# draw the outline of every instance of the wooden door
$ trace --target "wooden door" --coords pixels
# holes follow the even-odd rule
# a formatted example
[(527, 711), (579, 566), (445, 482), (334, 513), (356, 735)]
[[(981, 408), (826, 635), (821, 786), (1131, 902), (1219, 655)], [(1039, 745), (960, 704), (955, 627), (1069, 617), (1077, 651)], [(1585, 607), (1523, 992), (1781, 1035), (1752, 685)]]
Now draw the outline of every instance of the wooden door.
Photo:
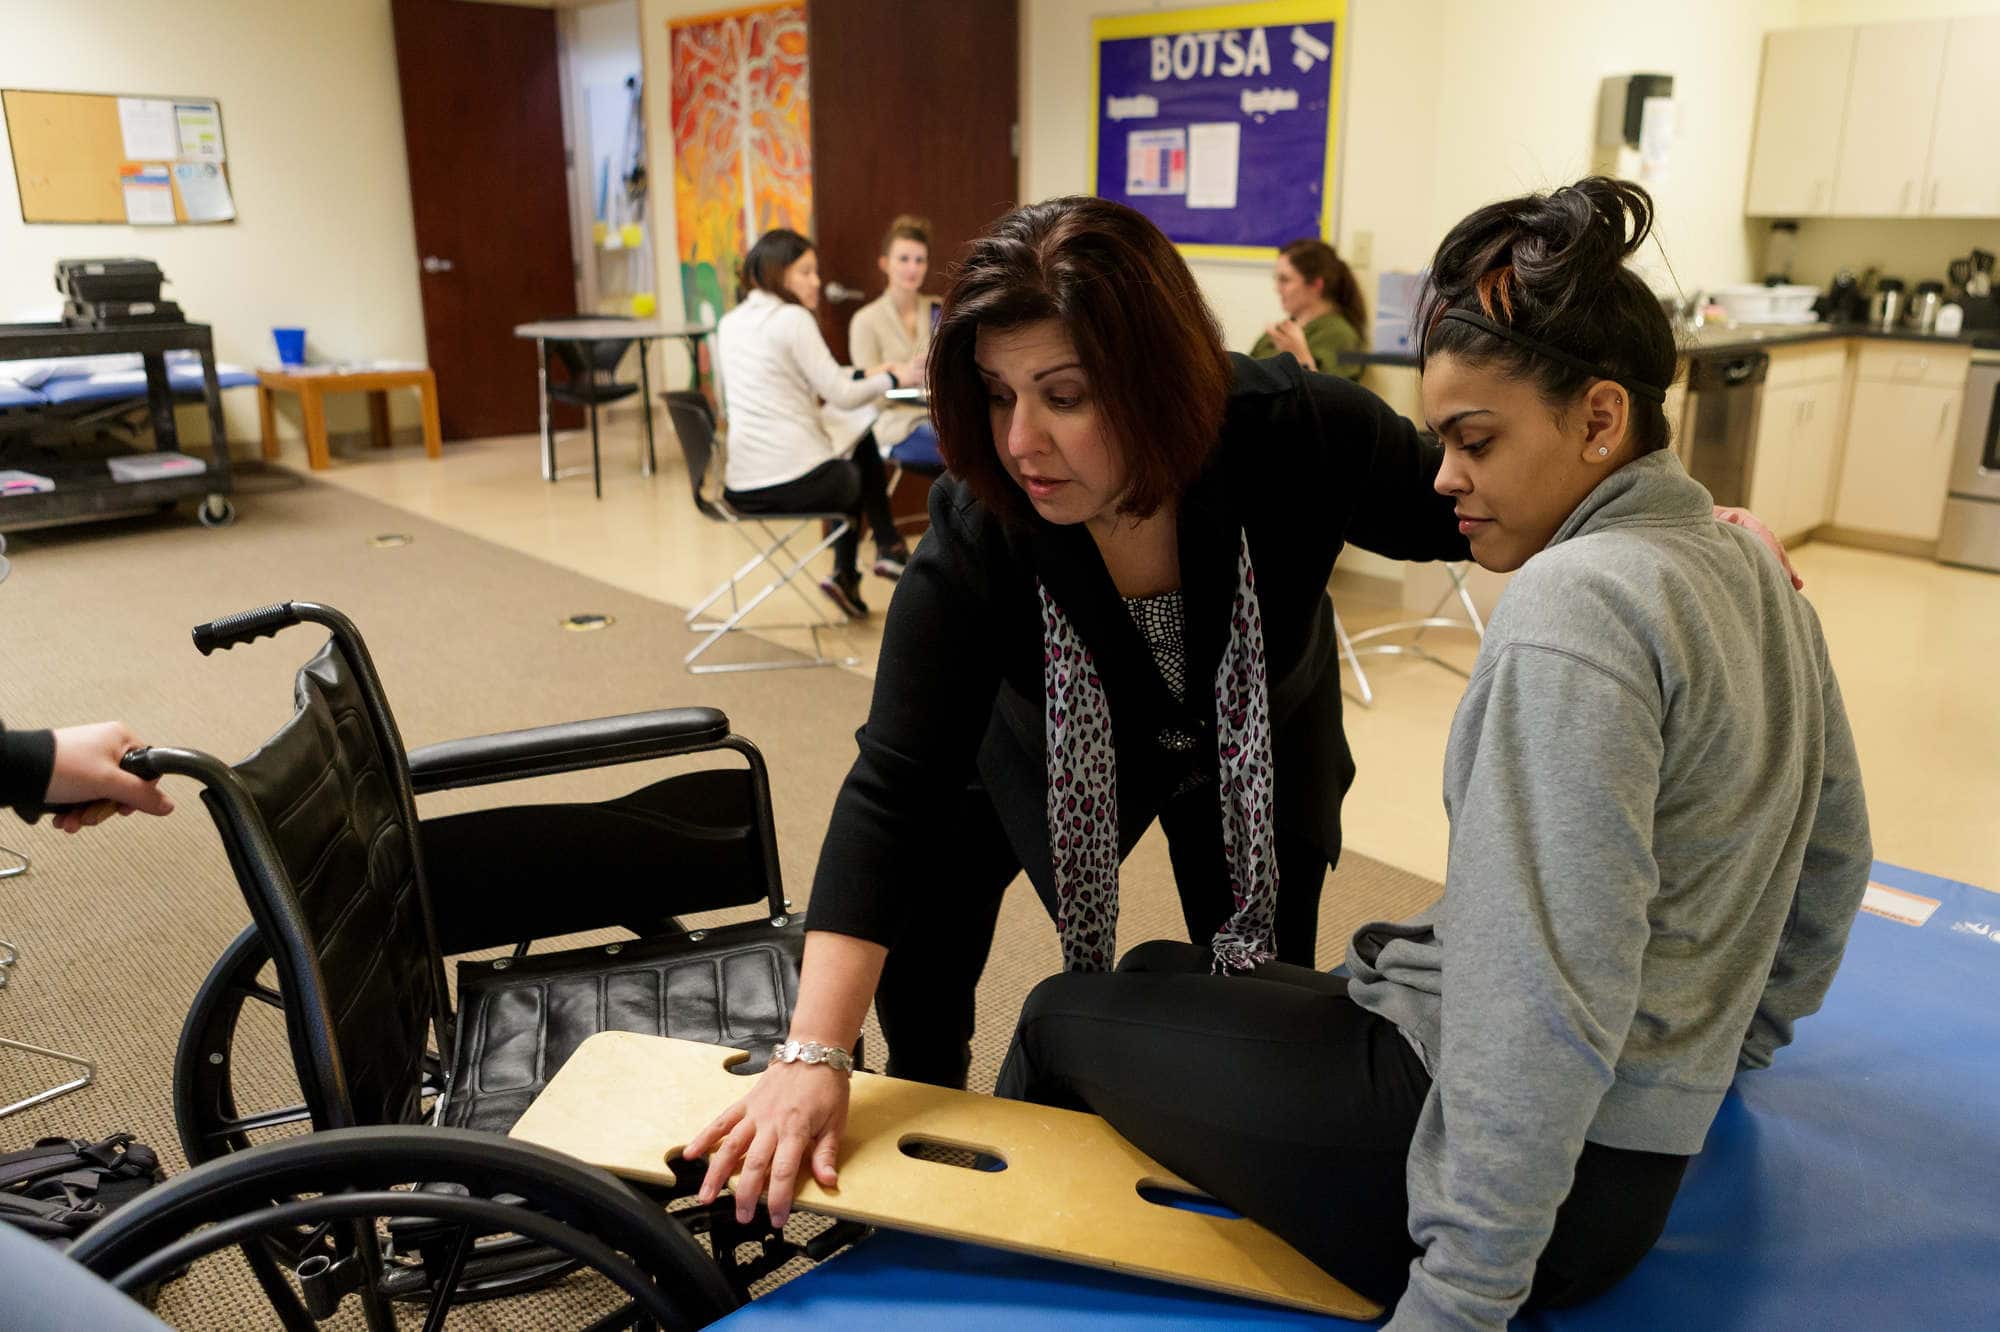
[(1830, 205), (1856, 36), (1853, 27), (1827, 27), (1773, 32), (1767, 35), (1746, 206), (1748, 215), (1790, 217), (1824, 214)]
[[(943, 293), (951, 260), (965, 243), (1016, 202), (1018, 179), (1016, 152), (1018, 19), (1016, 0), (956, 0), (952, 3), (912, 4), (905, 0), (812, 0), (807, 4), (815, 225), (822, 278), (877, 297), (885, 284), (876, 263), (882, 235), (895, 215), (906, 212), (927, 216), (933, 224), (929, 291)], [(821, 323), (836, 357), (847, 359), (847, 325), (860, 303), (822, 302)]]
[(1858, 32), (1832, 213), (1839, 216), (1915, 216), (1921, 211), (1926, 162), (1930, 148), (1944, 58), (1946, 26), (1944, 21), (1874, 25)]
[(512, 336), (516, 324), (574, 312), (575, 292), (562, 132), (555, 14), (550, 10), (464, 0), (391, 0), (428, 354), (437, 379), (443, 437), (451, 439), (531, 432), (537, 428), (535, 345)]
[(1924, 213), (1931, 216), (2000, 217), (2000, 97), (1994, 96), (1995, 64), (2000, 58), (2000, 16), (1952, 20), (1948, 27), (1943, 72), (1929, 164)]

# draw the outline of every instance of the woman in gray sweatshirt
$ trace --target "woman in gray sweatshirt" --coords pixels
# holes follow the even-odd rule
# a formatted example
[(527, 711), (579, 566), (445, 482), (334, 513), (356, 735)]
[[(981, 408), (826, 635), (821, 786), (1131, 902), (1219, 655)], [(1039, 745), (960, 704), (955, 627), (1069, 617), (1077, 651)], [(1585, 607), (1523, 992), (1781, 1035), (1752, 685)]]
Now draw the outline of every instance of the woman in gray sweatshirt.
[(1453, 829), (1444, 897), (1425, 919), (1358, 930), (1347, 980), (1273, 963), (1245, 976), (1210, 976), (1205, 952), (1157, 942), (1133, 951), (1116, 974), (1052, 977), (1030, 996), (1001, 1084), (1003, 1094), (1092, 1108), (1171, 1169), (1276, 1231), (1348, 1285), (1395, 1308), (1391, 1327), (1501, 1328), (1518, 1310), (1584, 1301), (1621, 1280), (1659, 1238), (1680, 1179), (1738, 1070), (1763, 1067), (1827, 992), (1865, 887), (1871, 852), (1856, 754), (1816, 616), (1755, 537), (1713, 519), (1710, 498), (1673, 456), (1661, 404), (1677, 364), (1672, 333), (1653, 294), (1623, 263), (1650, 231), (1651, 200), (1637, 185), (1595, 178), (1483, 208), (1457, 225), (1438, 250), (1422, 305), (1425, 413), (1448, 453), (1438, 477), (1482, 566), (1517, 572), (1494, 614), (1446, 750), (1445, 797)]

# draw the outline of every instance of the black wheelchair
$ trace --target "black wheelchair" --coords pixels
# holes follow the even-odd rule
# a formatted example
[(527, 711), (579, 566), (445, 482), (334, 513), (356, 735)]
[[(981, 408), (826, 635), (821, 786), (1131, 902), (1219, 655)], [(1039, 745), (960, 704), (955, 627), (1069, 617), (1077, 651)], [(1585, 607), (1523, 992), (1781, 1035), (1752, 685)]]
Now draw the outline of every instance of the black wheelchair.
[[(155, 747), (126, 756), (132, 772), (196, 778), (254, 921), (221, 956), (194, 1000), (174, 1062), (173, 1099), (192, 1196), (105, 1223), (106, 1275), (148, 1244), (179, 1253), (176, 1224), (216, 1226), (254, 1199), (281, 1224), (232, 1223), (243, 1252), (284, 1327), (302, 1332), (355, 1292), (372, 1330), (394, 1328), (396, 1303), (426, 1303), (436, 1323), (452, 1303), (537, 1292), (586, 1265), (629, 1291), (632, 1271), (602, 1261), (620, 1255), (682, 1311), (638, 1299), (590, 1326), (701, 1325), (747, 1298), (751, 1284), (798, 1257), (821, 1259), (860, 1233), (840, 1226), (795, 1247), (759, 1216), (739, 1227), (727, 1199), (707, 1209), (684, 1204), (699, 1179), (649, 1197), (577, 1162), (501, 1138), (581, 1041), (600, 1030), (640, 1031), (739, 1046), (755, 1072), (788, 1029), (804, 936), (783, 895), (766, 765), (717, 709), (683, 707), (446, 742), (406, 752), (365, 644), (351, 621), (330, 606), (291, 601), (197, 626), (194, 643), (206, 656), (308, 621), (329, 631), (328, 641), (296, 674), (293, 717), (249, 757), (232, 766), (197, 750)], [(676, 773), (605, 803), (529, 804), (419, 820), (417, 795), (629, 763), (726, 752), (743, 763)], [(281, 1012), (297, 1086), (297, 1103), (256, 1104), (246, 1091), (271, 1085), (237, 1050), (240, 1026), (260, 1009)], [(531, 942), (615, 927), (636, 938), (531, 956)], [(762, 918), (688, 929), (681, 918), (758, 903)], [(448, 985), (445, 958), (512, 948), (505, 955), (459, 960)]]

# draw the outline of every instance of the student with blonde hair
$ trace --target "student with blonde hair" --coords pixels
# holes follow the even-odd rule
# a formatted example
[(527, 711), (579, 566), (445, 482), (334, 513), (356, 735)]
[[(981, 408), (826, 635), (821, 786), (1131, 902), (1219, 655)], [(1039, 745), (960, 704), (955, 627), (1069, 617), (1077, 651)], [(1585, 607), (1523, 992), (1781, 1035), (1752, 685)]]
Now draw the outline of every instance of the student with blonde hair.
[[(855, 312), (849, 328), (850, 353), (857, 364), (904, 361), (921, 364), (927, 355), (939, 298), (920, 291), (929, 271), (929, 220), (905, 213), (894, 218), (883, 238), (878, 265), (888, 280), (883, 294)], [(943, 466), (927, 407), (887, 402), (873, 428), (878, 443), (894, 461), (926, 468)]]

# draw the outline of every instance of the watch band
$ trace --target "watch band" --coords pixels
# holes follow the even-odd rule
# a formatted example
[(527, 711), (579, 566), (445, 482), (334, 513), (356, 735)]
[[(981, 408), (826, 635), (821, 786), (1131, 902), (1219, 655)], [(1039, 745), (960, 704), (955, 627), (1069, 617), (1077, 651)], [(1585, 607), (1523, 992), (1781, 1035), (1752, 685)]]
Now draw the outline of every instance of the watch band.
[(846, 1049), (813, 1041), (787, 1040), (772, 1046), (771, 1063), (802, 1063), (816, 1065), (822, 1064), (844, 1073), (851, 1073), (853, 1069), (853, 1058)]

